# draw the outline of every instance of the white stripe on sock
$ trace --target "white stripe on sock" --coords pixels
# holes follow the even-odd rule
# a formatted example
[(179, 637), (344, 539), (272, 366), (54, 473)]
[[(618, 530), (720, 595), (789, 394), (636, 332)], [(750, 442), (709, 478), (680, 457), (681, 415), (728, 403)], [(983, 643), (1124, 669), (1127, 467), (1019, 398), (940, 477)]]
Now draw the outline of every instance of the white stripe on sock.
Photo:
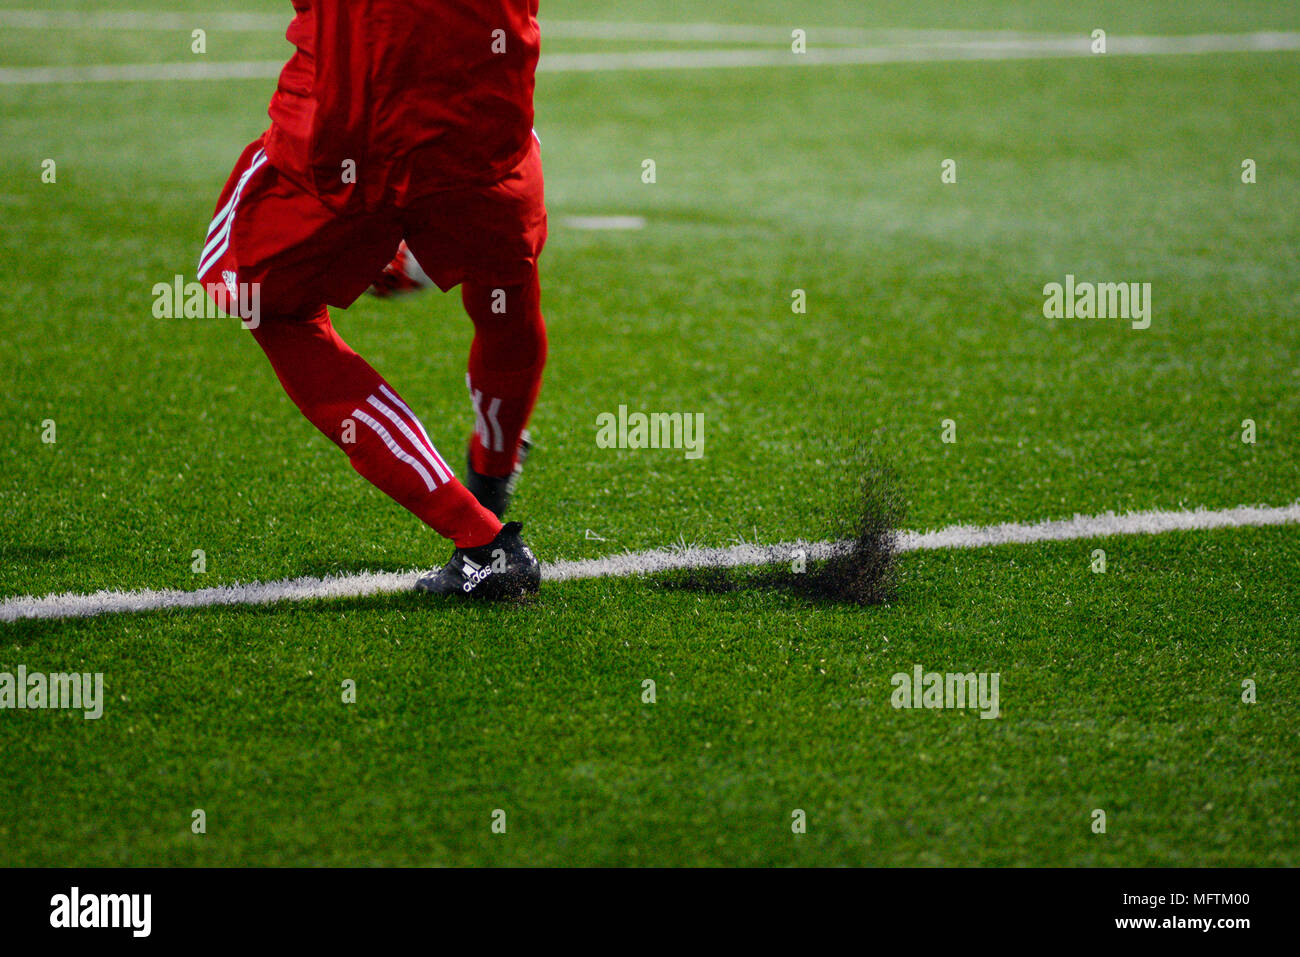
[(434, 479), (420, 462), (408, 455), (393, 439), (391, 435), (379, 422), (372, 418), (360, 409), (356, 409), (353, 413), (354, 417), (371, 427), (385, 443), (392, 453), (400, 460), (414, 468), (426, 484), (428, 491), (433, 491), (436, 486)]
[(442, 483), (450, 481), (450, 475), (429, 452), (420, 439), (401, 417), (375, 395), (371, 395), (367, 401), (390, 420), (415, 448), (417, 453), (434, 469)]
[(428, 451), (439, 464), (446, 475), (449, 476), (453, 474), (453, 470), (448, 467), (429, 437), (421, 421), (396, 393), (389, 389), (387, 385), (381, 383), (380, 389), (387, 397), (397, 405), (415, 426), (424, 440)]

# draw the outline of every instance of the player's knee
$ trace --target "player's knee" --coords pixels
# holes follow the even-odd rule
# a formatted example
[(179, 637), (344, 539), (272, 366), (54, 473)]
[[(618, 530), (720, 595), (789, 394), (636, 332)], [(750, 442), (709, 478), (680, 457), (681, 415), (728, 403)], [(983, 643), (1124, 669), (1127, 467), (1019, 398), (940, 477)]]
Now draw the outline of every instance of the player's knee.
[(544, 354), (546, 346), (545, 326), (540, 305), (540, 287), (535, 272), (528, 279), (517, 283), (489, 283), (469, 281), (462, 282), (462, 300), (467, 313), (475, 325), (477, 335), (500, 339), (504, 342), (515, 342), (528, 351), (540, 351)]
[[(534, 298), (529, 302), (527, 287), (470, 287), (463, 291), (467, 309), (475, 325), (475, 335), (471, 353), (471, 363), (481, 363), (483, 368), (498, 371), (514, 371), (536, 368), (544, 364), (548, 348), (546, 332), (541, 312)], [(502, 300), (505, 306), (499, 311), (492, 309), (491, 303)], [(522, 301), (512, 306), (510, 297), (512, 293)]]
[(462, 285), (462, 301), (467, 313), (476, 324), (481, 322), (495, 325), (527, 323), (534, 315), (540, 315), (540, 305), (535, 286), (531, 282), (509, 283), (488, 283), (465, 281)]

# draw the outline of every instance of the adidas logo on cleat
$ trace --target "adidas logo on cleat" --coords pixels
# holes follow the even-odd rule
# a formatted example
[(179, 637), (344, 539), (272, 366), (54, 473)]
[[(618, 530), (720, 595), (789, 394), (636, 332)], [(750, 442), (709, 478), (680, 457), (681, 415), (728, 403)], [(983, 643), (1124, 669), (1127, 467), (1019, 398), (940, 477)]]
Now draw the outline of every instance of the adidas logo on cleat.
[(493, 574), (493, 568), (489, 566), (480, 566), (466, 558), (463, 571), (466, 580), (461, 587), (464, 592), (469, 593), (487, 578)]
[(492, 543), (468, 549), (457, 548), (445, 566), (420, 578), (414, 586), (417, 591), (441, 595), (458, 595), (467, 598), (510, 598), (538, 592), (541, 576), (540, 566), (530, 549), (523, 543), (520, 534), (522, 526), (516, 521), (505, 524)]

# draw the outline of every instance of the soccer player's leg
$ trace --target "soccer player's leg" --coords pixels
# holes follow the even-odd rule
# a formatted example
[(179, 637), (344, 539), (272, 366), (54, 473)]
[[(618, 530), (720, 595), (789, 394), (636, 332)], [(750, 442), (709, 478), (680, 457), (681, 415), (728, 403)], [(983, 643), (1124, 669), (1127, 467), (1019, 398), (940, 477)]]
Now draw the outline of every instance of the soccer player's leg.
[(526, 428), (538, 398), (548, 346), (540, 299), (538, 258), (545, 244), (547, 227), (540, 156), (535, 140), (521, 162), (501, 181), (490, 186), (442, 193), (412, 208), (404, 223), (407, 244), (442, 290), (462, 284), (462, 302), (476, 330), (468, 362), (467, 382), (475, 416), (475, 427), (469, 442), (466, 485), (483, 504), (500, 517), (506, 512), (524, 456), (530, 448)]
[(477, 547), (491, 542), (500, 530), (500, 523), (476, 502), (445, 463), (418, 417), (391, 385), (341, 339), (331, 322), (324, 305), (306, 317), (269, 316), (251, 331), (271, 363), (285, 391), (307, 419), (348, 455), (354, 470), (459, 547)]
[(502, 524), (457, 479), (430, 439), (422, 423), (397, 392), (338, 336), (324, 306), (307, 318), (276, 318), (253, 329), (253, 334), (268, 356), (286, 392), (308, 419), (347, 454), (356, 471), (457, 546), (446, 566), (419, 579), (416, 589), (436, 594), (475, 597), (506, 597), (537, 590), (541, 568), (523, 540), (519, 522)]
[[(420, 421), (394, 388), (344, 342), (332, 326), (325, 303), (349, 305), (391, 254), (401, 234), (397, 226), (380, 218), (341, 217), (276, 173), (256, 142), (243, 154), (222, 195), (200, 260), (199, 279), (227, 312), (232, 291), (249, 285), (258, 289), (259, 315), (244, 318), (288, 395), (311, 422), (346, 453), (355, 470), (461, 549), (482, 549), (509, 538), (496, 516), (483, 508), (444, 462)], [(523, 591), (535, 586), (535, 562), (529, 552)]]
[(467, 279), (462, 285), (462, 302), (476, 329), (468, 360), (467, 383), (475, 415), (475, 428), (470, 438), (466, 484), (482, 503), (499, 516), (506, 512), (524, 458), (531, 446), (525, 429), (538, 399), (548, 348), (545, 326), (540, 306), (540, 283), (535, 266), (531, 276), (521, 284), (497, 285)]

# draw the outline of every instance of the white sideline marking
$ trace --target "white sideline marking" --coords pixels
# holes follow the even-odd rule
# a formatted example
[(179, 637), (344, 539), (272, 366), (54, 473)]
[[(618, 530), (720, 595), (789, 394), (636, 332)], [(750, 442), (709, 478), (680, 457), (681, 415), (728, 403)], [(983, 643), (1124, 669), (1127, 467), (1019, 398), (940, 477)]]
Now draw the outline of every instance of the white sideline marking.
[(646, 221), (644, 217), (631, 215), (613, 215), (611, 216), (571, 216), (563, 218), (562, 223), (568, 227), (580, 230), (639, 230), (645, 227)]
[(0, 28), (48, 30), (120, 30), (134, 32), (182, 32), (189, 34), (195, 27), (211, 31), (250, 32), (285, 31), (291, 19), (290, 15), (224, 12), (171, 13), (145, 10), (84, 12), (31, 9), (0, 9)]
[[(810, 48), (806, 54), (795, 55), (788, 48), (677, 50), (543, 54), (538, 72), (598, 72), (602, 71), (860, 65), (908, 62), (987, 61), (1061, 57), (1093, 57), (1086, 35), (919, 42), (889, 45)], [(187, 80), (274, 79), (285, 65), (281, 60), (255, 61), (147, 63), (110, 65), (0, 68), (0, 85), (30, 85)], [(1131, 55), (1175, 55), (1226, 52), (1268, 52), (1300, 50), (1300, 33), (1252, 33), (1173, 36), (1109, 36), (1107, 57)]]
[(203, 80), (272, 79), (277, 78), (284, 65), (283, 61), (261, 61), (189, 62), (14, 68), (0, 68), (0, 85), (32, 85)]
[[(369, 572), (321, 578), (308, 577), (264, 583), (239, 584), (195, 590), (104, 590), (90, 594), (66, 593), (43, 596), (14, 596), (0, 601), (0, 621), (85, 617), (99, 614), (356, 597), (410, 590), (421, 572)], [(970, 548), (1125, 535), (1151, 535), (1174, 531), (1268, 526), (1300, 523), (1299, 501), (1285, 507), (1245, 506), (1221, 510), (1149, 511), (1117, 515), (1112, 512), (1030, 524), (1008, 523), (989, 526), (954, 525), (938, 531), (900, 533), (899, 548), (903, 551)], [(726, 548), (663, 549), (584, 560), (560, 561), (542, 566), (546, 582), (637, 575), (697, 567), (732, 567), (789, 561), (795, 549), (804, 549), (810, 559), (826, 558), (846, 544), (793, 542), (767, 546), (745, 544)]]
[(867, 45), (890, 41), (919, 42), (1011, 38), (1026, 38), (1044, 35), (1020, 31), (974, 30), (943, 30), (904, 28), (823, 27), (800, 24), (781, 26), (710, 23), (667, 23), (615, 21), (557, 21), (544, 18), (540, 20), (543, 43), (549, 38), (619, 40), (653, 40), (669, 42), (713, 42), (747, 44), (769, 43), (789, 49), (792, 39), (792, 29), (796, 26), (804, 30), (808, 44), (813, 46), (825, 43)]
[[(12, 9), (0, 11), (0, 28), (48, 30), (68, 30), (190, 33), (197, 26), (211, 31), (283, 33), (291, 19), (290, 15), (231, 12), (167, 13), (141, 10), (88, 12)], [(760, 25), (705, 22), (672, 23), (654, 22), (563, 20), (539, 17), (542, 39), (652, 40), (670, 42), (770, 43), (789, 46), (794, 25)], [(967, 30), (945, 30), (902, 28), (827, 27), (799, 24), (810, 43), (869, 44), (893, 39), (943, 41), (966, 39), (1033, 36), (1023, 31)]]
[[(1093, 57), (1087, 35), (1072, 35), (929, 42), (867, 46), (809, 48), (806, 54), (796, 55), (788, 49), (765, 49), (634, 51), (610, 53), (558, 53), (543, 57), (538, 71), (567, 72), (723, 68), (768, 66), (866, 65), (883, 63), (1021, 59), (1063, 57)], [(1300, 49), (1300, 33), (1254, 33), (1174, 36), (1110, 36), (1105, 56), (1201, 54), (1216, 52), (1268, 52)]]

